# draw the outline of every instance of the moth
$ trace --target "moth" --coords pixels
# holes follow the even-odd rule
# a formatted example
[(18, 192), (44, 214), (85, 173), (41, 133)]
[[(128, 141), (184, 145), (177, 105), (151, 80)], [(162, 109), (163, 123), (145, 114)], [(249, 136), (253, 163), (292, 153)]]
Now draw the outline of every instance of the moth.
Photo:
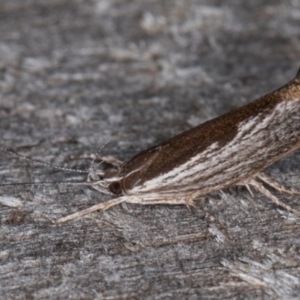
[(300, 146), (300, 68), (296, 77), (285, 85), (278, 89), (246, 105), (201, 124), (137, 154), (124, 163), (110, 156), (101, 159), (112, 166), (105, 171), (98, 168), (98, 164), (94, 163), (88, 175), (88, 179), (86, 183), (102, 193), (110, 194), (118, 197), (59, 219), (53, 223), (61, 223), (100, 209), (105, 210), (123, 202), (143, 204), (176, 204), (193, 205), (193, 201), (198, 197), (233, 186), (246, 186), (250, 191), (251, 186), (278, 205), (290, 212), (299, 215), (299, 212), (281, 201), (264, 186), (269, 186), (281, 192), (296, 194), (300, 192), (292, 188), (287, 188), (263, 172), (264, 169)]

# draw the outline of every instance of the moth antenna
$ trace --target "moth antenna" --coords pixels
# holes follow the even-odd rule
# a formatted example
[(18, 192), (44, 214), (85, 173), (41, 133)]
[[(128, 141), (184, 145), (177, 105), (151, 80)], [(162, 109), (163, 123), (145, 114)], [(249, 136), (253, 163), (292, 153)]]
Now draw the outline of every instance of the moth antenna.
[(0, 184), (0, 187), (7, 186), (27, 185), (75, 185), (73, 186), (81, 185), (90, 186), (102, 193), (104, 194), (113, 195), (106, 187), (101, 184), (104, 181), (99, 180), (97, 181), (92, 181), (76, 182), (70, 181), (58, 182), (54, 181), (48, 182), (24, 182), (6, 183)]
[(84, 185), (91, 186), (95, 183), (89, 182), (67, 182), (69, 181), (62, 182), (58, 182), (52, 181), (54, 182), (26, 182), (24, 183), (20, 182), (8, 183), (0, 184), (0, 187), (5, 186), (9, 186), (26, 185), (64, 185), (62, 184), (71, 185)]
[[(111, 140), (109, 140), (101, 147), (100, 147), (96, 153), (96, 154), (93, 160), (92, 161), (90, 169), (92, 168), (92, 167), (96, 162), (97, 157), (108, 144)], [(98, 165), (102, 163), (103, 163), (103, 161), (100, 163), (96, 165)]]
[(228, 232), (222, 223), (213, 215), (204, 209), (199, 203), (195, 203), (193, 200), (189, 205), (190, 205), (195, 208), (199, 210), (204, 214), (205, 218), (206, 218), (217, 226), (217, 227), (228, 239), (233, 240), (233, 239), (232, 235)]
[(21, 158), (28, 161), (33, 162), (36, 164), (37, 164), (53, 168), (54, 169), (70, 172), (74, 172), (78, 173), (87, 174), (90, 172), (76, 169), (62, 167), (49, 163), (34, 159), (31, 158), (18, 153), (12, 150), (7, 149), (1, 146), (0, 145), (0, 150), (2, 150), (2, 151), (13, 155)]

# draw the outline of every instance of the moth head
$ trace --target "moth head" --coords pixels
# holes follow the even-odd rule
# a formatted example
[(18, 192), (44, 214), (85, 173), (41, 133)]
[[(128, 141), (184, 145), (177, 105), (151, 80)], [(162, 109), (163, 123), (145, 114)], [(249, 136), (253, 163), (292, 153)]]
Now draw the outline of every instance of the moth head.
[(118, 195), (122, 194), (123, 190), (122, 188), (121, 181), (122, 177), (120, 177), (119, 172), (120, 174), (120, 170), (116, 168), (111, 168), (107, 170), (106, 170), (103, 175), (103, 180), (107, 185), (107, 189), (110, 193)]

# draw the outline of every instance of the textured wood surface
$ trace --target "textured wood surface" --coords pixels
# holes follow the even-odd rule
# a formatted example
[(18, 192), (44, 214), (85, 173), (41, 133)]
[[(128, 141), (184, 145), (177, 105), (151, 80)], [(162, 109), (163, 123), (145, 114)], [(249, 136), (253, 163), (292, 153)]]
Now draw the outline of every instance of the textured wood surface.
[[(295, 76), (300, 63), (300, 6), (298, 1), (205, 1), (195, 0), (187, 1), (47, 0), (1, 0), (0, 5), (0, 119), (1, 145), (25, 155), (61, 166), (88, 170), (91, 162), (89, 156), (110, 140), (103, 152), (125, 160), (139, 151), (200, 123), (251, 101), (282, 85)], [(86, 187), (54, 184), (52, 185), (0, 186), (0, 299), (193, 299), (298, 298), (300, 291), (300, 219), (275, 206), (256, 192), (254, 199), (244, 188), (231, 188), (225, 192), (209, 195), (199, 203), (222, 222), (234, 239), (228, 240), (215, 225), (207, 221), (201, 211), (180, 206), (123, 204), (104, 212), (98, 212), (61, 225), (52, 225), (51, 221), (110, 198)], [(85, 181), (85, 175), (54, 170), (19, 159), (6, 153), (0, 153), (0, 183), (43, 181)], [(268, 173), (287, 185), (300, 188), (300, 152), (296, 151), (268, 169)], [(300, 210), (299, 196), (277, 195), (282, 200)]]

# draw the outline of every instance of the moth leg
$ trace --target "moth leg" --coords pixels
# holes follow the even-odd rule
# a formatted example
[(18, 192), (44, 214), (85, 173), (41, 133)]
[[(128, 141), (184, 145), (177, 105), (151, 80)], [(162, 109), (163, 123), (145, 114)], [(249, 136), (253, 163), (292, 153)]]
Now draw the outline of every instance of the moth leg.
[[(166, 196), (162, 201), (158, 195), (154, 195), (150, 194), (151, 195), (137, 196), (124, 196), (110, 200), (105, 202), (99, 203), (86, 209), (67, 216), (56, 220), (52, 221), (52, 223), (57, 224), (65, 222), (85, 215), (100, 209), (105, 210), (109, 208), (119, 204), (123, 202), (133, 203), (145, 205), (150, 204), (160, 204), (164, 203), (169, 204), (187, 204), (187, 202), (191, 203), (191, 196), (187, 197), (182, 197)], [(193, 199), (196, 197), (194, 195)]]
[(90, 186), (94, 189), (100, 192), (101, 193), (108, 195), (115, 195), (109, 191), (108, 188), (104, 187), (103, 187), (96, 182), (98, 181), (94, 182), (92, 181), (88, 182), (90, 181), (87, 182), (91, 184), (88, 185)]
[(234, 238), (230, 234), (217, 218), (213, 215), (207, 211), (198, 203), (193, 202), (192, 206), (196, 209), (201, 211), (204, 215), (206, 219), (207, 219), (216, 225), (219, 230), (224, 233), (227, 238), (232, 240)]
[(150, 195), (152, 194), (142, 196), (130, 197), (129, 196), (127, 202), (136, 203), (144, 205), (157, 204), (171, 204), (176, 205), (183, 204), (187, 206), (189, 210), (191, 206), (196, 209), (200, 210), (205, 216), (207, 218), (217, 226), (220, 231), (224, 233), (227, 238), (232, 239), (234, 238), (227, 232), (227, 231), (224, 226), (220, 223), (218, 219), (216, 218), (211, 214), (206, 211), (203, 207), (198, 204), (194, 203), (195, 198), (200, 195), (197, 193), (192, 193), (194, 194), (184, 195), (180, 195), (176, 196), (172, 195), (163, 195), (165, 196), (157, 195)]
[(253, 199), (254, 197), (254, 195), (249, 185), (250, 184), (247, 184), (245, 185), (248, 191), (252, 197)]
[(255, 176), (265, 183), (272, 187), (276, 190), (280, 192), (284, 192), (292, 195), (296, 194), (300, 195), (300, 191), (296, 189), (284, 186), (273, 178), (262, 172), (260, 173), (259, 173)]
[(126, 201), (128, 197), (127, 196), (123, 196), (123, 197), (116, 198), (105, 202), (99, 203), (90, 207), (86, 209), (67, 216), (61, 218), (56, 220), (52, 221), (52, 223), (57, 224), (65, 222), (71, 220), (75, 218), (81, 217), (97, 210), (105, 210), (109, 208), (119, 204)]
[(296, 215), (300, 215), (300, 211), (297, 210), (286, 204), (280, 200), (275, 196), (260, 183), (253, 179), (249, 183), (249, 185), (253, 186), (254, 188), (272, 201), (277, 205), (283, 208), (288, 211), (293, 213)]
[(128, 196), (126, 202), (130, 203), (134, 203), (144, 205), (162, 204), (177, 205), (183, 204), (189, 206), (193, 206), (193, 200), (199, 195), (195, 193), (191, 195), (177, 195), (177, 196), (166, 194), (168, 195), (150, 194), (141, 195), (133, 196)]
[[(52, 221), (52, 223), (57, 224), (65, 222), (85, 215), (98, 210), (105, 210), (109, 208), (119, 204), (123, 202), (133, 203), (145, 205), (152, 204), (187, 204), (187, 203), (191, 204), (191, 196), (187, 197), (180, 197), (168, 196), (163, 199), (159, 199), (161, 198), (157, 195), (153, 195), (149, 195), (139, 196), (124, 196), (110, 200), (105, 202), (99, 203), (86, 209), (67, 216), (56, 220)], [(195, 197), (193, 195), (193, 200)]]

